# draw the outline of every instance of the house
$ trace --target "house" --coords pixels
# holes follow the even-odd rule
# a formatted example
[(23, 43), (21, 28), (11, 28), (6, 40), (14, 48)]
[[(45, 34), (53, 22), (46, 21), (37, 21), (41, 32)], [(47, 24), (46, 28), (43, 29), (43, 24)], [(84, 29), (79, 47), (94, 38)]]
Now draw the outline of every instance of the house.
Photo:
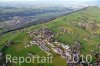
[(62, 43), (62, 45), (61, 43), (62, 48), (66, 49), (66, 50), (70, 48), (70, 46), (68, 45), (66, 45)]
[(34, 45), (40, 45), (35, 41), (30, 41), (32, 47)]
[(99, 37), (100, 37), (100, 32), (99, 31), (97, 32), (93, 32), (93, 35)]
[(43, 51), (48, 52), (51, 50), (43, 44), (39, 45), (39, 46)]

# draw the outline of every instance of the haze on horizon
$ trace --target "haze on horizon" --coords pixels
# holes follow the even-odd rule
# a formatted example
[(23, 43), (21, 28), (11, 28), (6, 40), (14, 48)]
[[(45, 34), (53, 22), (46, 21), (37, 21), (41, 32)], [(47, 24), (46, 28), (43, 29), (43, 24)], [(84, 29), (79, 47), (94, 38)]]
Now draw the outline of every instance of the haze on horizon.
[[(99, 5), (100, 3), (100, 1), (98, 0), (0, 0), (0, 2), (9, 2), (9, 3), (15, 5), (13, 4), (17, 5), (15, 4), (19, 5), (23, 5), (24, 4), (25, 5), (31, 5), (29, 4), (33, 5), (36, 4), (40, 4), (40, 6), (45, 5), (49, 5), (47, 6), (52, 5), (57, 5), (70, 6), (90, 6)], [(22, 4), (18, 4), (21, 3), (22, 3)], [(13, 2), (15, 3), (12, 3)], [(4, 4), (5, 4), (6, 3), (4, 3)]]

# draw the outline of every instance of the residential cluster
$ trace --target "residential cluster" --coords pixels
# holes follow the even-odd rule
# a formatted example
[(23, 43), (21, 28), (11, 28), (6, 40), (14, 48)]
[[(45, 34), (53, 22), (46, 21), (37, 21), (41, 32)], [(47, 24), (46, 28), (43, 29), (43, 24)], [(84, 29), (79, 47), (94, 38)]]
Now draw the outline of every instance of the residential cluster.
[[(43, 28), (39, 29), (31, 31), (28, 32), (30, 36), (32, 39), (30, 42), (30, 46), (29, 44), (24, 46), (26, 47), (25, 48), (33, 46), (37, 45), (35, 46), (37, 46), (45, 52), (48, 54), (46, 55), (53, 55), (53, 53), (54, 53), (61, 56), (62, 58), (68, 60), (69, 59), (70, 56), (74, 56), (75, 57), (74, 60), (78, 60), (77, 59), (77, 56), (81, 57), (80, 56), (82, 47), (79, 41), (77, 41), (72, 45), (65, 44), (57, 41), (57, 40), (54, 39), (54, 35), (53, 31), (48, 28)], [(71, 63), (65, 62), (67, 63), (71, 66), (73, 66), (73, 63)], [(72, 61), (74, 59), (70, 59), (69, 61)], [(81, 62), (80, 65), (82, 66)]]

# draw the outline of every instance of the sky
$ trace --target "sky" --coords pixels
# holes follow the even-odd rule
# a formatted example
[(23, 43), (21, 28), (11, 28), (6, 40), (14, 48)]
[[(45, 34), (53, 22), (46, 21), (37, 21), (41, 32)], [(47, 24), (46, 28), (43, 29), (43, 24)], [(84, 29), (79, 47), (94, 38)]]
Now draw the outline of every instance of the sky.
[(100, 1), (98, 0), (0, 0), (0, 2), (18, 2), (25, 1), (23, 2), (28, 1), (34, 2), (45, 1), (71, 1), (76, 2), (76, 1), (80, 2), (84, 2), (95, 1)]

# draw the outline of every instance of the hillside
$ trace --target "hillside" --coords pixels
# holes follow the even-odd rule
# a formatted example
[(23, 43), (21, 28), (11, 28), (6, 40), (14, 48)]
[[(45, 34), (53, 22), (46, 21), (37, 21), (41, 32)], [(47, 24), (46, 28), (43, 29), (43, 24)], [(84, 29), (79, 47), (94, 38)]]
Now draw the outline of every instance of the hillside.
[[(52, 31), (53, 32), (54, 40), (60, 42), (60, 43), (64, 43), (66, 45), (70, 45), (68, 46), (74, 45), (76, 41), (80, 42), (81, 46), (82, 46), (81, 53), (84, 55), (91, 54), (93, 57), (93, 61), (91, 62), (95, 63), (96, 59), (95, 56), (94, 56), (92, 51), (99, 52), (100, 54), (100, 45), (99, 47), (100, 43), (100, 8), (98, 7), (88, 7), (88, 8), (78, 11), (68, 15), (64, 16), (60, 18), (56, 18), (56, 19), (47, 23), (40, 24), (27, 28), (14, 31), (7, 33), (1, 36), (0, 37), (0, 47), (1, 51), (7, 54), (11, 54), (13, 56), (25, 56), (25, 58), (28, 54), (30, 52), (34, 54), (43, 56), (47, 56), (48, 55), (37, 46), (30, 46), (29, 48), (25, 48), (26, 43), (27, 44), (30, 44), (30, 42), (32, 39), (30, 36), (29, 32), (37, 30), (37, 31), (43, 29), (43, 28), (47, 28), (47, 29)], [(33, 63), (35, 64), (30, 63), (30, 64), (25, 63), (20, 65), (21, 66), (69, 66), (66, 64), (66, 60), (64, 59), (59, 55), (58, 55), (55, 53), (51, 51), (50, 51), (55, 57), (52, 64), (41, 64)], [(10, 64), (12, 65), (8, 65), (11, 66), (16, 66), (19, 64)], [(8, 43), (7, 47), (3, 46)]]

